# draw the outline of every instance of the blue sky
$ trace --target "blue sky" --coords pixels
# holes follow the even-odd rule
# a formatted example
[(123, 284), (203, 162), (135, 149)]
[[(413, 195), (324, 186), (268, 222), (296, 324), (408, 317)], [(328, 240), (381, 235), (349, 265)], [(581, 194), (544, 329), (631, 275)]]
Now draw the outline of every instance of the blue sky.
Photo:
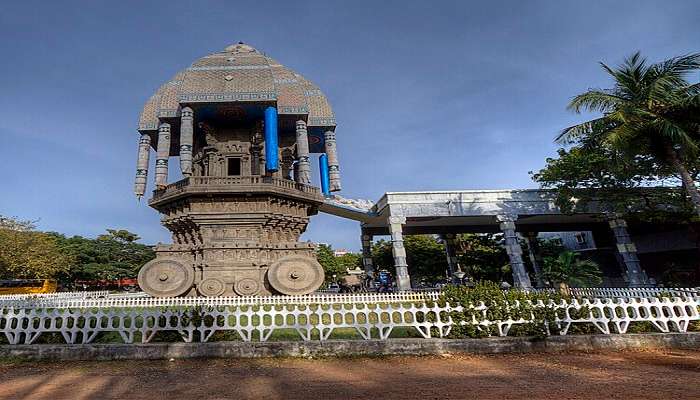
[[(142, 105), (158, 86), (196, 59), (242, 39), (318, 84), (332, 102), (338, 123), (337, 137), (345, 197), (377, 199), (386, 191), (521, 188), (535, 187), (527, 172), (541, 168), (557, 147), (551, 141), (559, 129), (584, 119), (565, 110), (569, 98), (590, 87), (604, 87), (609, 83), (596, 62), (618, 63), (626, 56), (639, 49), (653, 61), (700, 50), (700, 1), (482, 1), (406, 1), (278, 1), (163, 1), (5, 2), (0, 15), (0, 133), (3, 146), (0, 214), (38, 220), (40, 229), (94, 237), (106, 228), (125, 228), (142, 235), (144, 243), (169, 242), (168, 232), (160, 226), (157, 213), (134, 198), (132, 191), (138, 135), (135, 128)], [(304, 238), (352, 249), (359, 249), (359, 227), (355, 222), (324, 215), (314, 217)]]

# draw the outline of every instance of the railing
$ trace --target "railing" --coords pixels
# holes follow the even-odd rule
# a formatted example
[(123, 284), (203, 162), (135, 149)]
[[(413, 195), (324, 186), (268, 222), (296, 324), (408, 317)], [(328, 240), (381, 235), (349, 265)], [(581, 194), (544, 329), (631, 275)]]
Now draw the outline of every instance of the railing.
[[(569, 290), (572, 296), (584, 298), (646, 298), (662, 296), (662, 295), (680, 297), (700, 297), (700, 288), (570, 288)], [(550, 293), (558, 291), (555, 289), (535, 289), (536, 292), (548, 292)]]
[[(196, 306), (206, 305), (217, 306), (302, 304), (340, 304), (361, 302), (376, 303), (407, 302), (437, 300), (441, 292), (435, 289), (416, 289), (411, 292), (389, 293), (342, 293), (320, 290), (313, 295), (293, 296), (270, 296), (206, 297), (153, 298), (144, 293), (110, 293), (106, 291), (78, 292), (63, 292), (43, 294), (9, 295), (0, 296), (0, 307), (31, 308), (53, 307), (62, 308), (88, 308)], [(696, 288), (570, 288), (572, 297), (585, 299), (606, 298), (650, 298), (663, 296), (684, 297), (700, 297), (700, 290)], [(536, 289), (533, 291), (555, 293), (556, 289)]]
[(291, 180), (272, 177), (258, 176), (190, 176), (167, 186), (166, 188), (154, 191), (153, 200), (156, 200), (168, 195), (176, 194), (190, 188), (221, 186), (227, 187), (267, 185), (275, 187), (296, 190), (306, 193), (313, 194), (320, 194), (320, 189), (316, 187), (295, 182)]
[(393, 303), (402, 302), (433, 301), (437, 300), (440, 292), (417, 293), (405, 292), (403, 293), (372, 293), (350, 294), (329, 294), (286, 296), (248, 296), (226, 297), (187, 297), (165, 298), (143, 297), (143, 295), (113, 295), (103, 298), (74, 299), (70, 298), (52, 299), (19, 299), (11, 301), (0, 301), (0, 307), (7, 308), (11, 307), (28, 309), (35, 308), (108, 308), (153, 307), (230, 306), (253, 305), (277, 305), (296, 304), (300, 305), (317, 304), (378, 303)]
[[(169, 305), (96, 308), (0, 308), (0, 330), (10, 344), (33, 344), (42, 334), (59, 333), (67, 343), (90, 343), (101, 333), (117, 333), (125, 343), (149, 342), (160, 332), (170, 331), (179, 333), (185, 342), (209, 341), (216, 332), (234, 332), (244, 341), (267, 341), (274, 331), (291, 329), (297, 332), (302, 340), (327, 340), (336, 329), (352, 328), (364, 339), (388, 339), (396, 328), (412, 328), (424, 338), (448, 336), (455, 324), (451, 315), (467, 311), (461, 306), (440, 305), (436, 302), (423, 300), (397, 300), (387, 303), (375, 302), (382, 297), (372, 296), (370, 301), (359, 301), (362, 297), (347, 294), (346, 303), (339, 297), (336, 303), (312, 304), (258, 304), (232, 305), (213, 298), (195, 307), (185, 307), (174, 298)], [(556, 316), (552, 324), (545, 325), (550, 332), (566, 335), (572, 324), (590, 324), (604, 334), (625, 333), (632, 322), (650, 322), (659, 332), (686, 332), (691, 321), (700, 321), (700, 299), (685, 297), (665, 298), (573, 300), (569, 302), (527, 302), (525, 316), (517, 319), (488, 320), (488, 307), (481, 303), (469, 307), (471, 318), (458, 323), (489, 332), (494, 325), (499, 336), (506, 336), (513, 326), (532, 323), (535, 319), (532, 308), (548, 307), (554, 310)], [(517, 311), (523, 303), (516, 302), (510, 309)]]
[(74, 299), (82, 299), (106, 297), (109, 296), (109, 291), (79, 291), (77, 292), (63, 292), (45, 293), (23, 294), (0, 295), (0, 306), (2, 306), (8, 302), (20, 301), (49, 300)]

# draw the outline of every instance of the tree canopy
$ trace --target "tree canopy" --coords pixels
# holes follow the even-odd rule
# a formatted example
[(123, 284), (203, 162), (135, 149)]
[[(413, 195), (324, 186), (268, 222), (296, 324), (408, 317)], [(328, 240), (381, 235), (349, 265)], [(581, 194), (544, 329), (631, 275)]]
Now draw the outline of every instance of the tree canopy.
[(327, 244), (318, 244), (316, 248), (316, 255), (317, 259), (323, 268), (326, 282), (331, 282), (335, 280), (334, 275), (336, 278), (345, 273), (344, 269), (337, 261), (331, 246)]
[(34, 278), (40, 278), (44, 279), (55, 278), (59, 275), (68, 271), (74, 262), (74, 257), (62, 251), (57, 239), (53, 236), (42, 232), (25, 230), (16, 230), (4, 228), (0, 228), (0, 278), (5, 279)]
[[(457, 237), (460, 248), (458, 252), (458, 261), (465, 272), (476, 280), (488, 280), (499, 282), (512, 279), (510, 271), (509, 260), (504, 248), (502, 234), (462, 234)], [(410, 267), (410, 273), (413, 279), (433, 282), (446, 278), (448, 267), (444, 244), (433, 235), (408, 235), (403, 238), (407, 256), (407, 262)], [(379, 240), (372, 245), (372, 254), (373, 262), (376, 268), (393, 271), (394, 263), (391, 248), (391, 242), (384, 240)]]
[(136, 242), (139, 236), (126, 230), (116, 229), (107, 229), (107, 233), (93, 239), (80, 236), (67, 237), (59, 233), (36, 231), (33, 221), (23, 221), (13, 218), (0, 216), (0, 278), (5, 279), (34, 278), (50, 278), (57, 279), (65, 285), (77, 280), (111, 280), (136, 277), (141, 266), (155, 257), (152, 247)]
[(503, 234), (462, 234), (457, 237), (461, 247), (458, 259), (463, 269), (469, 276), (478, 281), (487, 281), (500, 282), (512, 280), (511, 271), (507, 254), (503, 245)]
[[(406, 250), (407, 258), (407, 262), (410, 267), (410, 273), (413, 279), (433, 281), (440, 278), (444, 278), (447, 270), (448, 269), (444, 245), (438, 242), (433, 235), (410, 235), (404, 237), (404, 246)], [(376, 269), (386, 269), (393, 272), (394, 268), (394, 263), (391, 242), (383, 239), (375, 242), (372, 247), (372, 259)]]
[(99, 235), (96, 239), (87, 238), (80, 236), (67, 237), (57, 233), (51, 233), (56, 239), (59, 247), (63, 253), (68, 255), (75, 260), (69, 271), (61, 275), (61, 280), (65, 281), (84, 280), (112, 280), (136, 277), (141, 266), (155, 257), (155, 253), (151, 247), (135, 242), (140, 238), (136, 234), (123, 230), (116, 230), (108, 229), (106, 234)]
[[(600, 117), (566, 128), (556, 138), (558, 143), (572, 147), (559, 149), (558, 158), (549, 158), (545, 167), (532, 177), (543, 186), (559, 189), (561, 206), (575, 207), (578, 201), (586, 202), (593, 196), (603, 197), (618, 211), (636, 211), (642, 208), (658, 210), (660, 204), (667, 204), (683, 212), (683, 203), (688, 203), (691, 211), (700, 216), (700, 197), (695, 182), (700, 166), (698, 158), (700, 147), (700, 85), (687, 80), (689, 74), (700, 69), (700, 54), (686, 55), (651, 64), (637, 52), (616, 68), (601, 63), (602, 68), (613, 79), (613, 87), (606, 89), (591, 89), (573, 98), (568, 107), (571, 111), (601, 113)], [(677, 194), (672, 191), (646, 190), (649, 186), (679, 183), (685, 193)], [(630, 200), (641, 196), (641, 201), (633, 201), (629, 210)]]

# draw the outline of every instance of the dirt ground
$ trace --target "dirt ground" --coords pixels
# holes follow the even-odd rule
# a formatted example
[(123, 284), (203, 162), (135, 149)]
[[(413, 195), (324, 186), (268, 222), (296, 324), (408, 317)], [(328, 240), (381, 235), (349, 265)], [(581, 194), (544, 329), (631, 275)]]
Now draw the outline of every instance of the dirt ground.
[(675, 350), (666, 352), (634, 352), (473, 356), (357, 358), (331, 359), (276, 359), (240, 360), (232, 359), (94, 362), (0, 362), (0, 398), (9, 399), (220, 399), (472, 399), (700, 399), (700, 350)]

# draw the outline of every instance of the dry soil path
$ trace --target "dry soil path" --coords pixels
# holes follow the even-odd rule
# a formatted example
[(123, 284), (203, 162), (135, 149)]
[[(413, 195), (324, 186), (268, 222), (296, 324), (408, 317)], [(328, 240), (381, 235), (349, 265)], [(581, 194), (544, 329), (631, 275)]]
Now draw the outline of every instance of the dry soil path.
[(0, 398), (5, 399), (193, 399), (436, 399), (620, 399), (700, 399), (700, 351), (677, 350), (665, 352), (641, 352), (507, 355), (481, 356), (405, 357), (338, 359), (277, 359), (241, 360), (225, 359), (162, 361), (80, 362), (0, 362)]

